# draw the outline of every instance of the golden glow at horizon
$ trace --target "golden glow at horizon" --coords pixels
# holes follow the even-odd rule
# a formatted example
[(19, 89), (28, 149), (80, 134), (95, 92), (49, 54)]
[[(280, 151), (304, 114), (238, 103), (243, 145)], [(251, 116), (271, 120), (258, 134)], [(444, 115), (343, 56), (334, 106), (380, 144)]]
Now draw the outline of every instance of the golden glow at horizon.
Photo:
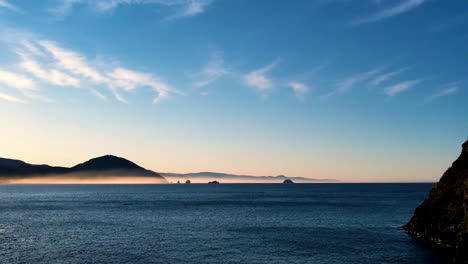
[(74, 177), (52, 176), (47, 177), (35, 177), (19, 179), (7, 179), (0, 183), (15, 184), (160, 184), (164, 183), (161, 179), (148, 177), (108, 177), (78, 178)]
[[(222, 178), (198, 177), (194, 178), (178, 177), (166, 177), (167, 183), (158, 178), (146, 177), (135, 177), (129, 176), (123, 177), (119, 176), (113, 177), (89, 177), (57, 176), (37, 176), (35, 177), (17, 179), (5, 179), (0, 182), (0, 184), (176, 184), (178, 180), (181, 184), (185, 184), (186, 179), (195, 184), (205, 184), (212, 181), (217, 181), (221, 183), (282, 183), (284, 179), (266, 178), (250, 179)], [(294, 180), (298, 183), (306, 183), (311, 181)]]

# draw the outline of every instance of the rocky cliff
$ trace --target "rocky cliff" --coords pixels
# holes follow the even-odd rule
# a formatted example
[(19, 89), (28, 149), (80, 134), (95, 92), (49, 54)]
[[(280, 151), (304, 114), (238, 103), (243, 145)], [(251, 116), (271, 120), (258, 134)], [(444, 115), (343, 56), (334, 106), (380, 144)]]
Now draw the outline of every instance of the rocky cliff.
[(434, 242), (441, 245), (458, 248), (458, 262), (465, 263), (468, 252), (467, 244), (468, 240), (468, 216), (467, 212), (468, 202), (468, 140), (462, 146), (462, 152), (458, 158), (435, 185), (431, 191), (428, 199), (415, 209), (414, 215), (409, 222), (403, 228), (410, 234), (417, 238)]

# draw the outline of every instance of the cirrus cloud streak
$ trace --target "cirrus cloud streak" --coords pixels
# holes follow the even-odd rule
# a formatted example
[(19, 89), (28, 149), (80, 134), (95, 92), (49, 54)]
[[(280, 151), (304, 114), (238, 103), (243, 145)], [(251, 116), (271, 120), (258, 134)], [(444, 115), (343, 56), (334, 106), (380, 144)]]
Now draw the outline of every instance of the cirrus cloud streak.
[(63, 47), (56, 42), (44, 39), (37, 39), (31, 34), (10, 30), (0, 35), (0, 40), (10, 46), (12, 51), (21, 59), (15, 70), (0, 70), (0, 82), (7, 87), (17, 89), (30, 98), (45, 98), (38, 94), (34, 94), (30, 91), (38, 92), (41, 83), (46, 84), (50, 87), (56, 86), (88, 89), (91, 93), (103, 100), (107, 99), (103, 92), (99, 90), (106, 86), (117, 100), (126, 103), (127, 101), (122, 94), (147, 86), (157, 93), (153, 102), (159, 102), (173, 94), (180, 93), (152, 73), (138, 71), (126, 68), (119, 65), (104, 66), (89, 59), (77, 51)]

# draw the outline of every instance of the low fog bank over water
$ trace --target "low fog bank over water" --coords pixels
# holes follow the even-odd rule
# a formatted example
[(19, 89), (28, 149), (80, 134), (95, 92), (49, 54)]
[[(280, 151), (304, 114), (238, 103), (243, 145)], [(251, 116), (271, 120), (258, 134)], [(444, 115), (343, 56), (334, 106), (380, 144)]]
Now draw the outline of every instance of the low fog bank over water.
[(126, 176), (128, 177), (120, 176), (100, 176), (92, 177), (86, 176), (64, 175), (57, 175), (55, 176), (41, 176), (22, 178), (16, 177), (4, 178), (0, 179), (0, 184), (163, 184), (167, 183), (164, 179), (151, 177), (134, 177)]

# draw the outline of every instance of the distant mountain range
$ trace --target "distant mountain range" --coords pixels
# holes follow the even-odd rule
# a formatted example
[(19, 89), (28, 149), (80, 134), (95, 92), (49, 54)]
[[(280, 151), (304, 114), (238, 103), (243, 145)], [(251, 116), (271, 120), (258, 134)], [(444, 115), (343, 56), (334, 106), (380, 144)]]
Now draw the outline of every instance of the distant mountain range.
[(196, 173), (188, 173), (184, 174), (172, 173), (159, 173), (169, 181), (184, 181), (187, 179), (195, 180), (200, 179), (217, 180), (221, 182), (226, 182), (226, 180), (231, 181), (235, 181), (240, 182), (240, 180), (247, 182), (282, 182), (286, 179), (289, 179), (299, 183), (329, 182), (338, 182), (334, 179), (320, 179), (300, 177), (288, 177), (284, 175), (274, 176), (263, 176), (241, 175), (231, 174), (211, 172), (198, 172)]
[[(43, 178), (54, 179), (65, 179), (70, 180), (77, 179), (81, 180), (86, 179), (105, 179), (116, 178), (121, 179), (126, 178), (128, 183), (132, 183), (135, 179), (152, 179), (151, 183), (164, 183), (190, 180), (195, 183), (205, 183), (216, 180), (222, 183), (278, 183), (283, 182), (286, 178), (298, 183), (331, 182), (335, 182), (338, 180), (330, 179), (319, 179), (300, 177), (288, 177), (283, 175), (275, 176), (262, 176), (240, 175), (211, 172), (202, 172), (181, 174), (177, 173), (158, 173), (144, 168), (126, 159), (110, 155), (95, 158), (70, 168), (64, 167), (57, 167), (46, 165), (35, 165), (19, 160), (0, 158), (0, 183), (8, 183), (25, 182), (24, 179), (39, 179)], [(57, 181), (47, 181), (51, 183)]]
[(155, 179), (160, 183), (167, 183), (164, 177), (153, 171), (145, 169), (126, 159), (110, 155), (95, 158), (70, 168), (62, 167), (55, 167), (47, 165), (35, 165), (24, 162), (24, 161), (0, 158), (0, 182), (9, 182), (20, 179), (47, 177), (76, 178), (81, 179), (91, 178), (130, 177), (149, 177)]

